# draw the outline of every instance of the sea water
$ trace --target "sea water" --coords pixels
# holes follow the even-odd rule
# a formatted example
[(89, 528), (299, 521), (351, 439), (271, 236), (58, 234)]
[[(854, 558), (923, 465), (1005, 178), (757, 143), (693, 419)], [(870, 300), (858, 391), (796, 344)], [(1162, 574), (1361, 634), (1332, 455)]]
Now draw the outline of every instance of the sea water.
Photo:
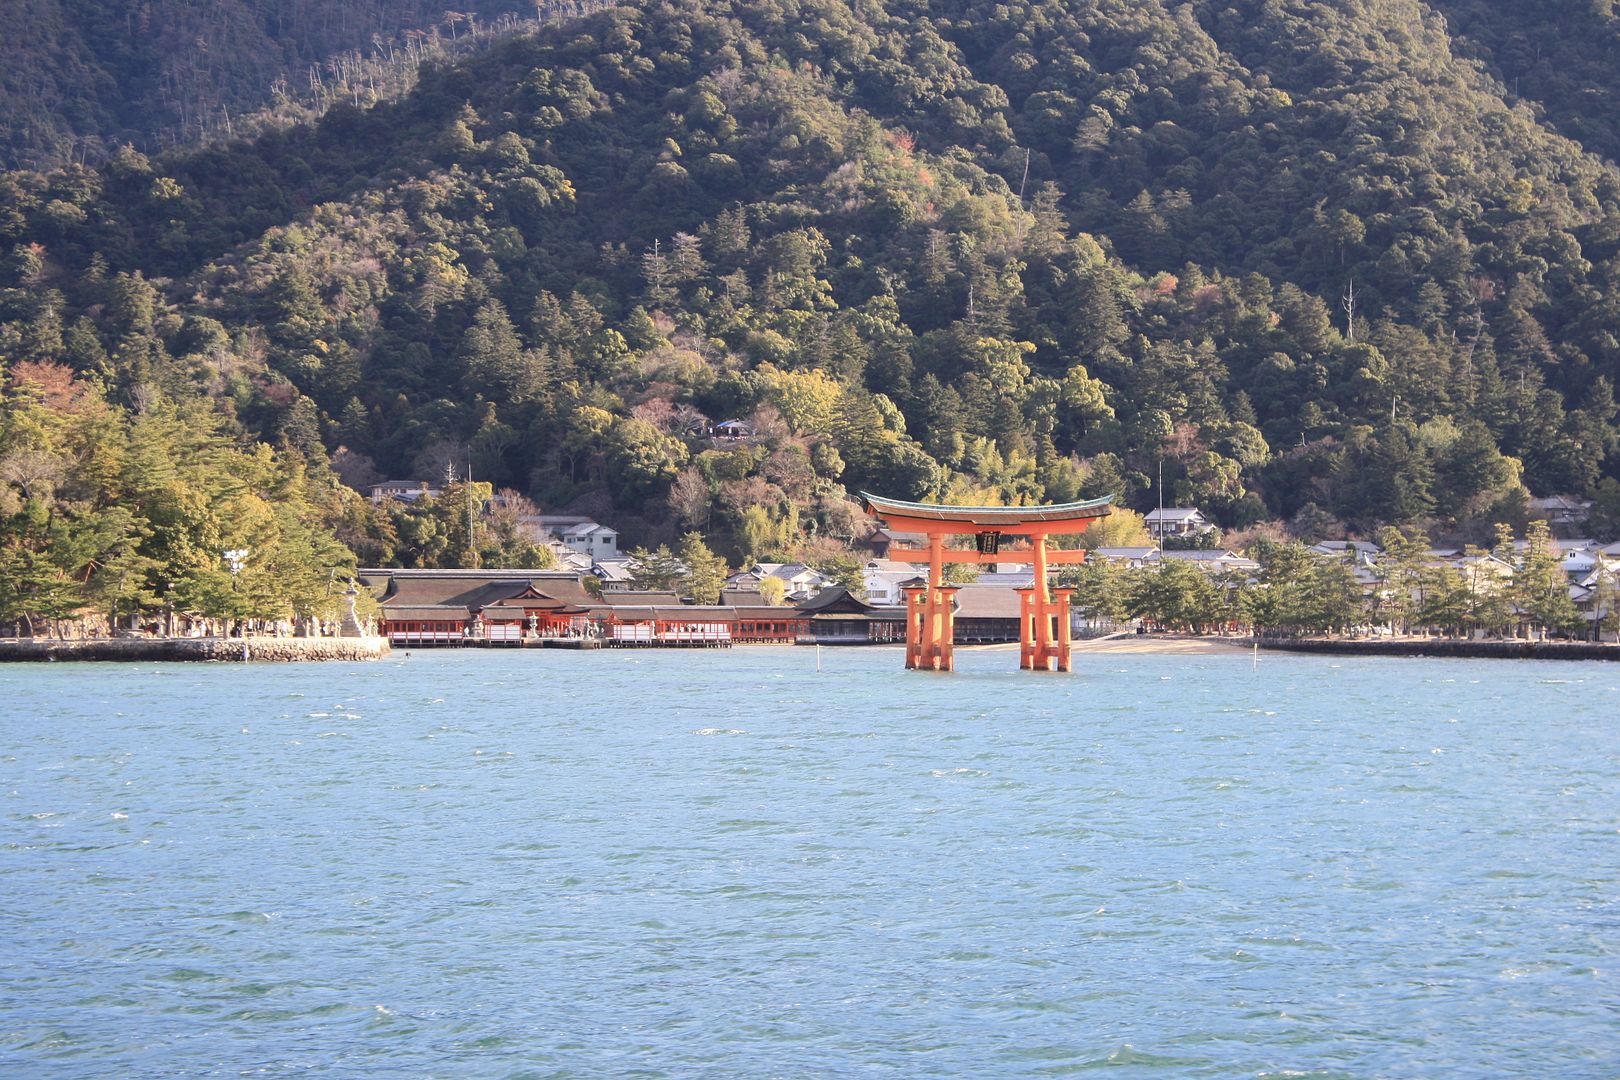
[(1015, 653), (962, 651), (957, 674), (904, 673), (896, 650), (788, 650), (691, 652), (419, 651), (371, 665), (8, 665), (0, 669), (0, 1077), (338, 1076), (1044, 1076), (1100, 1068), (1120, 1077), (1620, 1077), (1620, 664), (1085, 653), (1073, 675), (1017, 673)]

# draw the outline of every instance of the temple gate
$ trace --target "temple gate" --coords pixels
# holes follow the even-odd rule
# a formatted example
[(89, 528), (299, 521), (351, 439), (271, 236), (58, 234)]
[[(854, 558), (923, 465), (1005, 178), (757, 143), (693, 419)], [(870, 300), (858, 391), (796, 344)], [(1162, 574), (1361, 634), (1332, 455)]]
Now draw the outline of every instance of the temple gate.
[[(906, 598), (906, 669), (953, 671), (954, 627), (954, 598), (960, 587), (943, 583), (944, 563), (988, 564), (1029, 561), (1035, 567), (1031, 587), (1020, 590), (1020, 667), (1027, 670), (1071, 671), (1070, 589), (1049, 589), (1047, 578), (1049, 566), (1083, 562), (1084, 550), (1047, 550), (1048, 536), (1083, 533), (1096, 519), (1112, 514), (1111, 497), (1077, 503), (1020, 507), (974, 507), (916, 503), (887, 499), (861, 492), (864, 509), (894, 531), (918, 533), (927, 536), (928, 583), (903, 587)], [(946, 549), (947, 536), (974, 536), (975, 550)], [(892, 546), (889, 557), (908, 561), (906, 555), (924, 555), (924, 549)], [(1002, 536), (1027, 537), (1028, 546), (1002, 546)]]

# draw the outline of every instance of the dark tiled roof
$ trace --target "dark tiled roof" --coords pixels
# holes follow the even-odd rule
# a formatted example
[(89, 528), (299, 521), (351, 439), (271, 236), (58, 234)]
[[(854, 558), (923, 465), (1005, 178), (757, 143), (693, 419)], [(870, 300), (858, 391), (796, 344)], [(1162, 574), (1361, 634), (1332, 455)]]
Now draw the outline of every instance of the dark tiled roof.
[(992, 586), (979, 586), (970, 585), (962, 587), (957, 593), (955, 618), (960, 619), (987, 618), (1017, 620), (1020, 616), (1021, 601), (1019, 594), (1011, 588)]
[(387, 605), (382, 612), (382, 617), (389, 621), (456, 621), (463, 622), (472, 618), (469, 609), (463, 605)]
[(797, 609), (801, 614), (814, 616), (826, 612), (840, 612), (864, 614), (872, 610), (872, 606), (849, 593), (847, 587), (839, 585), (832, 585), (824, 588), (815, 596), (798, 605)]
[(783, 621), (802, 620), (805, 616), (794, 608), (768, 605), (736, 605), (733, 610), (739, 620), (758, 621)]
[(638, 607), (668, 605), (672, 606), (680, 604), (680, 599), (675, 593), (659, 592), (610, 591), (604, 593), (600, 600), (592, 603), (616, 609), (622, 607)]
[(379, 578), (386, 578), (386, 589), (381, 598), (384, 608), (454, 604), (476, 609), (530, 592), (554, 599), (578, 604), (594, 602), (577, 575), (548, 575), (540, 571), (367, 571), (364, 581), (374, 587)]

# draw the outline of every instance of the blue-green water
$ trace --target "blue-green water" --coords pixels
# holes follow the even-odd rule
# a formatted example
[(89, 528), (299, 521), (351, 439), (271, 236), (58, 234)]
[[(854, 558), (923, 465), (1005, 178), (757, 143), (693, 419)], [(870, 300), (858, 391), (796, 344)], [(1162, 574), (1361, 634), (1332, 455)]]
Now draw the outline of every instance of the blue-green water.
[(286, 1076), (1039, 1076), (1104, 1067), (1117, 1077), (1620, 1077), (1620, 665), (1213, 656), (1085, 655), (1073, 676), (1019, 674), (1009, 652), (964, 652), (956, 676), (902, 673), (896, 650), (814, 651), (808, 648), (693, 653), (422, 652), (371, 666), (0, 666), (0, 1075), (7, 1077)]

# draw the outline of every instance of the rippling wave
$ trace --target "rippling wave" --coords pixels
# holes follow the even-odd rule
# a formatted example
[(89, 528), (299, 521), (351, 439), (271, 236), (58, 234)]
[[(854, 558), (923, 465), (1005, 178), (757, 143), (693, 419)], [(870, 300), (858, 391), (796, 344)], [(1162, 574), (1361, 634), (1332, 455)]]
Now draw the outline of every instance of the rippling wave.
[(420, 652), (379, 665), (6, 667), (0, 670), (0, 1074), (7, 1077), (332, 1076), (1041, 1076), (1098, 1070), (1125, 1077), (1619, 1076), (1620, 665), (1226, 656), (1084, 656), (1072, 677), (1018, 674), (1004, 652), (964, 652), (955, 676), (902, 672), (896, 650), (810, 650), (743, 649), (712, 653)]

